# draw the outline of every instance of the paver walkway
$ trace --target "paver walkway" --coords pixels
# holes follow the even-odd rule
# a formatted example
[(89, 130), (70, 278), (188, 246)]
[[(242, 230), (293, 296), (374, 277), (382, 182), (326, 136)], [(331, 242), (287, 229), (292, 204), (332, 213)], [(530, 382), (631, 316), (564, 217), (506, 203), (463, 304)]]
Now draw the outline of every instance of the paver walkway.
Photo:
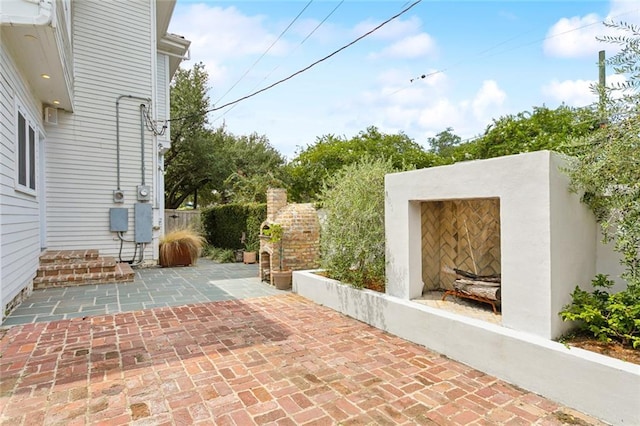
[(230, 300), (273, 295), (284, 293), (262, 282), (258, 277), (258, 266), (239, 263), (220, 264), (202, 257), (194, 267), (174, 268), (148, 268), (136, 269), (135, 281), (130, 283), (116, 283), (36, 290), (3, 322), (2, 326), (44, 321), (50, 321), (94, 315), (133, 311), (150, 308), (174, 306), (211, 301)]
[(73, 425), (90, 424), (113, 425), (245, 425), (264, 424), (287, 425), (389, 425), (393, 424), (556, 425), (565, 420), (578, 424), (599, 424), (597, 421), (401, 339), (289, 293), (274, 296), (167, 307), (12, 326), (0, 341), (0, 425)]

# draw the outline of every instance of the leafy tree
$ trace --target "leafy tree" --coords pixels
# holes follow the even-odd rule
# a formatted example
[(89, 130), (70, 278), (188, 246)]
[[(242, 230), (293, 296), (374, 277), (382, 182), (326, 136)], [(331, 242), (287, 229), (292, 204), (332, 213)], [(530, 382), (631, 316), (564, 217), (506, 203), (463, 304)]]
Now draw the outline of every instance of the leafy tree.
[(384, 192), (384, 180), (385, 174), (397, 171), (391, 160), (377, 159), (366, 156), (353, 163), (346, 165), (328, 179), (320, 197), (322, 205), (327, 213), (326, 222), (321, 233), (321, 263), (331, 277), (359, 287), (365, 286), (383, 291), (385, 280)]
[(264, 199), (266, 191), (263, 182), (280, 184), (284, 159), (280, 153), (270, 145), (268, 139), (264, 136), (253, 134), (246, 136), (236, 136), (227, 131), (224, 126), (214, 129), (209, 128), (206, 111), (210, 108), (210, 100), (207, 94), (208, 88), (208, 75), (202, 63), (198, 63), (191, 69), (178, 69), (171, 86), (171, 115), (172, 119), (171, 134), (172, 146), (165, 156), (165, 203), (168, 208), (177, 208), (188, 200), (193, 200), (196, 207), (198, 202), (206, 204), (216, 201), (223, 202), (245, 200), (259, 201)]
[(597, 128), (599, 121), (598, 115), (589, 108), (574, 108), (563, 105), (555, 109), (550, 109), (544, 106), (540, 107), (534, 107), (532, 112), (526, 111), (513, 115), (504, 116), (494, 120), (486, 129), (481, 137), (471, 142), (450, 149), (449, 154), (457, 161), (469, 159), (483, 159), (548, 149), (555, 150), (567, 143), (568, 139), (585, 135)]
[(434, 137), (428, 138), (427, 142), (431, 148), (429, 151), (443, 157), (446, 157), (451, 154), (452, 148), (460, 144), (462, 141), (461, 137), (453, 133), (453, 128), (449, 127), (447, 129), (439, 133)]
[(168, 208), (178, 208), (185, 199), (196, 191), (210, 180), (208, 175), (212, 158), (211, 146), (213, 141), (207, 127), (207, 116), (206, 111), (209, 107), (210, 101), (207, 93), (208, 89), (208, 75), (202, 63), (196, 63), (192, 69), (178, 69), (171, 84), (170, 91), (171, 119), (171, 147), (165, 155), (165, 203)]
[(572, 295), (573, 301), (560, 313), (564, 319), (579, 320), (582, 327), (603, 340), (616, 339), (640, 348), (640, 139), (640, 95), (637, 90), (640, 85), (640, 27), (623, 23), (608, 25), (624, 31), (624, 35), (602, 39), (622, 46), (621, 51), (609, 60), (617, 72), (625, 74), (627, 82), (612, 90), (605, 90), (603, 125), (595, 131), (577, 140), (568, 150), (575, 155), (569, 170), (573, 190), (583, 195), (583, 200), (592, 208), (601, 224), (606, 241), (612, 241), (616, 250), (621, 254), (625, 271), (622, 276), (628, 285), (624, 291), (612, 294), (607, 291), (611, 286), (606, 277), (596, 277), (593, 284), (596, 289), (593, 293), (587, 293), (577, 288)]
[(357, 162), (365, 156), (388, 159), (394, 167), (399, 168), (409, 167), (422, 168), (431, 166), (438, 163), (438, 156), (427, 152), (418, 144), (406, 135), (402, 133), (391, 135), (380, 132), (377, 128), (372, 126), (350, 139), (333, 135), (327, 135), (317, 138), (315, 143), (298, 152), (287, 168), (290, 183), (292, 199), (300, 201), (310, 201), (316, 199), (321, 190), (323, 181), (336, 173), (343, 167)]

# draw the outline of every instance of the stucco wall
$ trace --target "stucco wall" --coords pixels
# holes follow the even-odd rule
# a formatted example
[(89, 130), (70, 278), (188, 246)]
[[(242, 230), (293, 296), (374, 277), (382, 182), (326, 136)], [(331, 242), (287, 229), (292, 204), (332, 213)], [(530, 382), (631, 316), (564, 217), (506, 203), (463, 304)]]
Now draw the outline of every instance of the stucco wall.
[[(587, 286), (596, 271), (597, 244), (595, 219), (586, 206), (581, 203), (578, 196), (567, 191), (568, 180), (559, 169), (561, 159), (549, 151), (530, 153), (387, 175), (385, 182), (385, 211), (387, 274), (387, 294), (403, 299), (420, 297), (423, 288), (422, 277), (420, 203), (426, 201), (498, 197), (500, 202), (502, 290), (502, 316), (503, 326), (547, 338), (556, 338), (567, 328), (558, 317), (558, 312), (569, 299), (569, 294), (576, 284)], [(604, 255), (599, 255), (601, 263), (613, 268)]]

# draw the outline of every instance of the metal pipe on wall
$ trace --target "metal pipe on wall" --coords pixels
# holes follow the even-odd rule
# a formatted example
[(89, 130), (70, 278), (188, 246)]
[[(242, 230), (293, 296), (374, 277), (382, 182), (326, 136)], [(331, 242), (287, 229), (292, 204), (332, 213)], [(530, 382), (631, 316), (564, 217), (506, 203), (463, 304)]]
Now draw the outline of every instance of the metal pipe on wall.
[[(116, 158), (117, 186), (117, 190), (121, 190), (120, 179), (120, 133), (119, 110), (120, 100), (124, 98), (131, 99), (146, 101), (150, 104), (152, 99), (131, 95), (119, 95), (116, 101)], [(141, 136), (143, 139), (144, 131), (144, 117), (142, 114), (142, 105), (141, 108), (141, 130), (142, 134)], [(144, 186), (144, 157), (142, 157), (142, 163), (143, 170), (142, 183)], [(141, 144), (143, 145), (144, 141), (142, 139)]]

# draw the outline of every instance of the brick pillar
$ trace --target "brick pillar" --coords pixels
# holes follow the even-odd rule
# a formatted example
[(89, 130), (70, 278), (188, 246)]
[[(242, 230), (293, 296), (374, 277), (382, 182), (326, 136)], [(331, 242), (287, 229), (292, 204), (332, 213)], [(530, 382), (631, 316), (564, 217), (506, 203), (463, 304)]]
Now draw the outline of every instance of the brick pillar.
[(267, 191), (267, 222), (273, 222), (279, 210), (287, 205), (287, 196), (286, 189), (280, 188), (269, 188)]

